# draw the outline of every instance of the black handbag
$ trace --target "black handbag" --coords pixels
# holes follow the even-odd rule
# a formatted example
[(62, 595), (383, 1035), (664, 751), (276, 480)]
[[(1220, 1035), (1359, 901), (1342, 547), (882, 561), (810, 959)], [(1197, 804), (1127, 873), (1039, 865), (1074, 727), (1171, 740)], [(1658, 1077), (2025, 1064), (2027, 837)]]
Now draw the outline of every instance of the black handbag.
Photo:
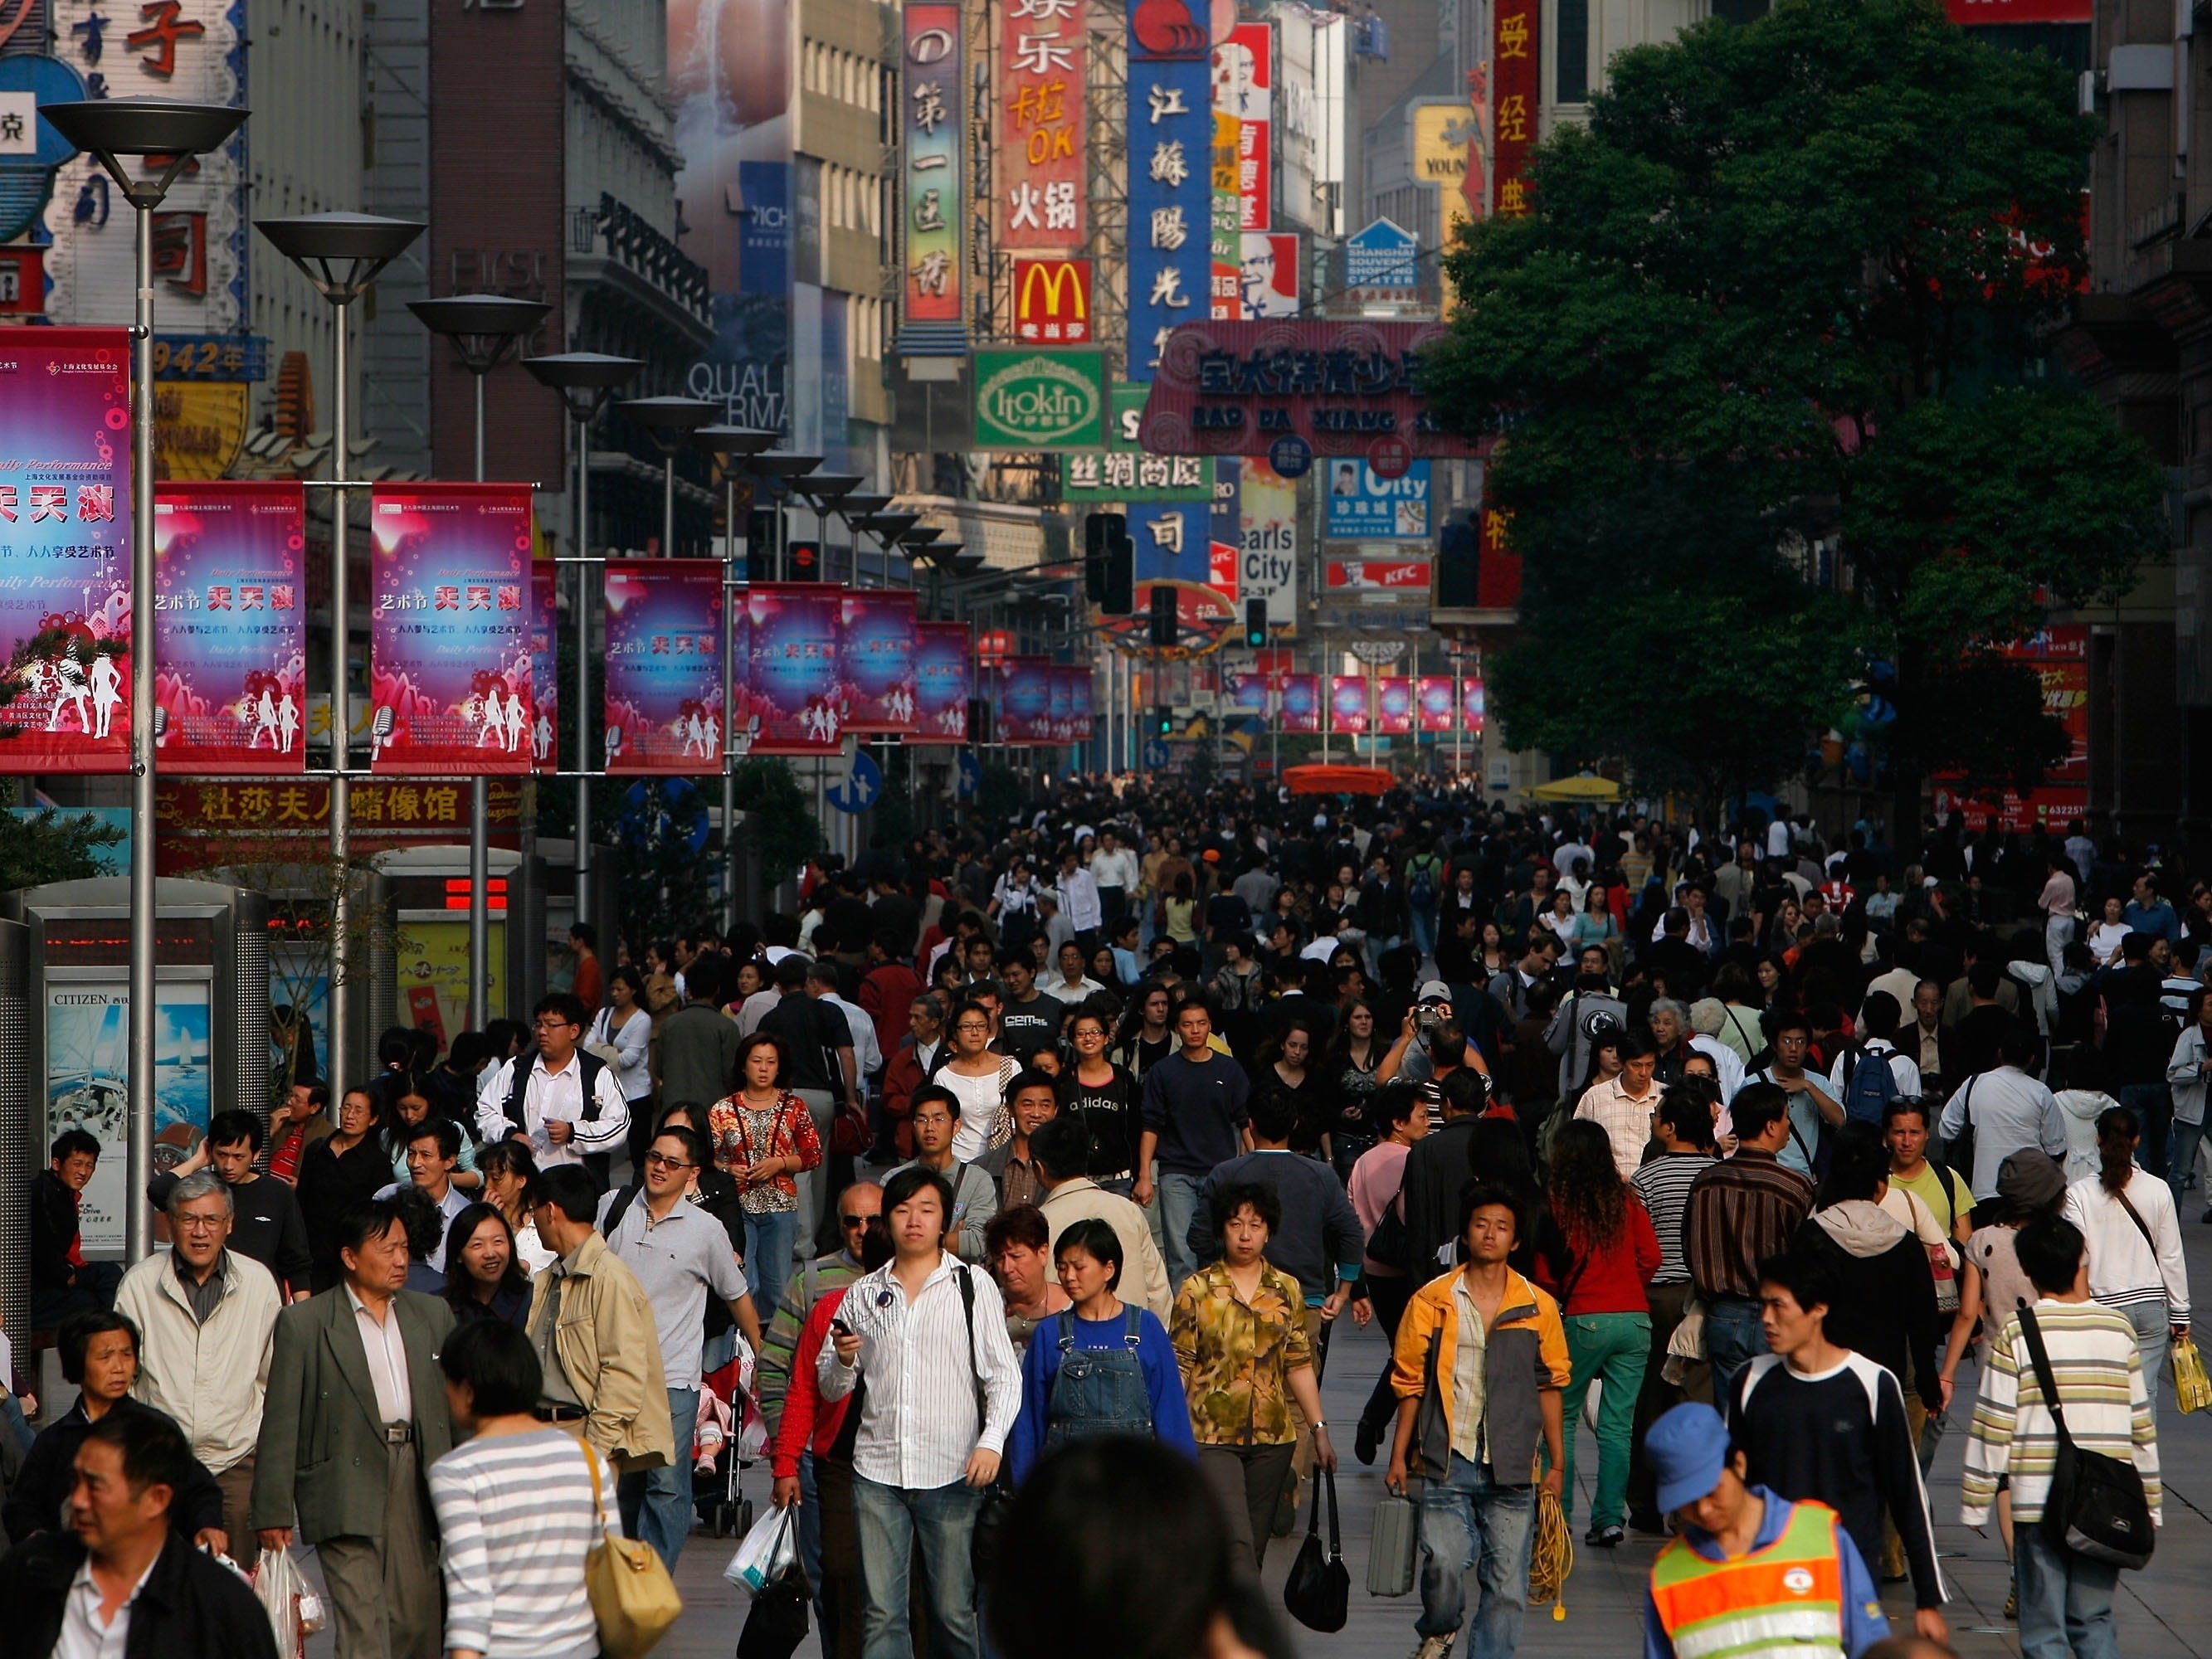
[(795, 1562), (756, 1594), (736, 1647), (736, 1659), (788, 1659), (805, 1639), (809, 1627), (808, 1604), (812, 1597), (804, 1570)]
[[(971, 1528), (970, 1560), (972, 1577), (978, 1586), (989, 1584), (997, 1558), (1000, 1532), (1013, 1497), (1006, 1486), (1006, 1469), (1003, 1460), (998, 1478), (981, 1490)], [(954, 1269), (963, 1304), (976, 1402), (979, 1431), (988, 1417), (988, 1399), (975, 1352), (973, 1281), (966, 1267)]]
[(1380, 1212), (1375, 1227), (1365, 1245), (1365, 1254), (1378, 1264), (1410, 1274), (1411, 1241), (1404, 1214), (1404, 1190), (1402, 1182), (1400, 1190)]
[(2148, 1563), (2154, 1549), (2155, 1534), (2141, 1474), (2132, 1464), (2077, 1446), (2067, 1429), (2039, 1328), (2033, 1309), (2023, 1306), (2019, 1313), (2033, 1370), (2054, 1423), (2058, 1443), (2042, 1522), (2049, 1542), (2077, 1554), (2120, 1568), (2140, 1570)]
[[(1315, 1474), (1316, 1492), (1308, 1532), (1286, 1578), (1283, 1593), (1284, 1605), (1291, 1616), (1307, 1628), (1327, 1634), (1340, 1631), (1347, 1622), (1350, 1577), (1341, 1555), (1338, 1508), (1333, 1474), (1317, 1468)], [(1328, 1551), (1324, 1553), (1320, 1532), (1322, 1497), (1325, 1489), (1328, 1502), (1329, 1532)]]

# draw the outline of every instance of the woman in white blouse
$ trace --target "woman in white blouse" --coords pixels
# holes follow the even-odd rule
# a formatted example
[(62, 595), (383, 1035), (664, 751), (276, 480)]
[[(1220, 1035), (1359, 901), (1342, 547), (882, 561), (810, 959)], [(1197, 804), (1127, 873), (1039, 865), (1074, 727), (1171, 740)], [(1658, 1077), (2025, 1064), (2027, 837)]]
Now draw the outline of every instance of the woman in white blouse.
[(653, 1019), (644, 1006), (644, 981), (636, 969), (626, 966), (616, 968), (608, 977), (608, 1003), (598, 1013), (586, 1036), (585, 1046), (616, 1068), (617, 1082), (626, 1100), (633, 1105), (632, 1120), (638, 1120), (635, 1104), (648, 1097), (652, 1086), (648, 1058)]
[(2141, 1128), (2134, 1111), (2117, 1106), (2100, 1115), (2096, 1127), (2102, 1168), (2097, 1175), (2071, 1182), (2067, 1188), (2063, 1214), (2082, 1231), (2087, 1243), (2088, 1287), (2093, 1298), (2127, 1317), (2135, 1328), (2146, 1387), (2155, 1414), (2169, 1342), (2186, 1337), (2191, 1322), (2190, 1295), (2172, 1193), (2166, 1182), (2134, 1162)]
[(961, 1101), (961, 1111), (951, 1148), (954, 1158), (963, 1164), (978, 1160), (992, 1146), (1007, 1139), (1011, 1132), (1005, 1104), (1006, 1085), (1020, 1067), (1014, 1059), (993, 1052), (989, 1047), (993, 1034), (990, 1012), (978, 1001), (962, 1004), (951, 1021), (951, 1057), (942, 1061), (931, 1080), (947, 1087)]

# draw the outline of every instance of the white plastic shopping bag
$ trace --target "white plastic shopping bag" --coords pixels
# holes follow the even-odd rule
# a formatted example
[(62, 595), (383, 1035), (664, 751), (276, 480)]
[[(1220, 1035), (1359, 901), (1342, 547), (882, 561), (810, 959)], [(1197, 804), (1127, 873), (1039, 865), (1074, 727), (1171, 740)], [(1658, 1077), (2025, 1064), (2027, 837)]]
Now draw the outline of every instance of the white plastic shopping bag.
[(770, 1507), (757, 1520), (722, 1574), (726, 1580), (757, 1593), (775, 1579), (797, 1559), (798, 1550), (793, 1510)]
[(262, 1550), (250, 1583), (270, 1620), (280, 1659), (298, 1659), (304, 1652), (307, 1635), (321, 1628), (325, 1621), (320, 1601), (295, 1566), (287, 1550)]

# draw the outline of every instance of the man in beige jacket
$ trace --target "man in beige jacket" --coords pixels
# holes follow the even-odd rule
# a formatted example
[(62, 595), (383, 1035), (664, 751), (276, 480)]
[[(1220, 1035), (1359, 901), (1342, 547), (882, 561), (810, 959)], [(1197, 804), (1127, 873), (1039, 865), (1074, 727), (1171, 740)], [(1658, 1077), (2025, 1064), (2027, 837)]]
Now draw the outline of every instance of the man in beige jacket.
[(668, 1408), (662, 1355), (651, 1303), (633, 1273), (609, 1250), (593, 1224), (599, 1197), (588, 1174), (579, 1165), (561, 1165), (542, 1171), (533, 1218), (541, 1242), (560, 1258), (535, 1278), (526, 1329), (538, 1352), (544, 1373), (538, 1417), (568, 1427), (608, 1459), (619, 1475), (665, 1466), (673, 1461), (674, 1438)]
[(1174, 1292), (1144, 1212), (1133, 1201), (1103, 1188), (1082, 1173), (1089, 1162), (1090, 1134), (1079, 1121), (1066, 1114), (1038, 1127), (1030, 1137), (1030, 1151), (1045, 1194), (1037, 1202), (1054, 1242), (1077, 1220), (1101, 1218), (1112, 1227), (1124, 1250), (1121, 1294), (1151, 1310), (1165, 1324), (1173, 1306)]

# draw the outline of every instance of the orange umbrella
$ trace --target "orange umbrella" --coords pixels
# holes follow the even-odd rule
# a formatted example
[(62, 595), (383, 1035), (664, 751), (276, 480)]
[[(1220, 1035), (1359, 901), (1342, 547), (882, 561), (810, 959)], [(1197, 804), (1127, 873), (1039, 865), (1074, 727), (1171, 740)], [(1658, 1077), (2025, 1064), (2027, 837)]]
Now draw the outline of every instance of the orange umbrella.
[(1294, 794), (1342, 793), (1381, 796), (1394, 786), (1394, 775), (1382, 769), (1342, 764), (1311, 763), (1285, 769), (1284, 778)]

